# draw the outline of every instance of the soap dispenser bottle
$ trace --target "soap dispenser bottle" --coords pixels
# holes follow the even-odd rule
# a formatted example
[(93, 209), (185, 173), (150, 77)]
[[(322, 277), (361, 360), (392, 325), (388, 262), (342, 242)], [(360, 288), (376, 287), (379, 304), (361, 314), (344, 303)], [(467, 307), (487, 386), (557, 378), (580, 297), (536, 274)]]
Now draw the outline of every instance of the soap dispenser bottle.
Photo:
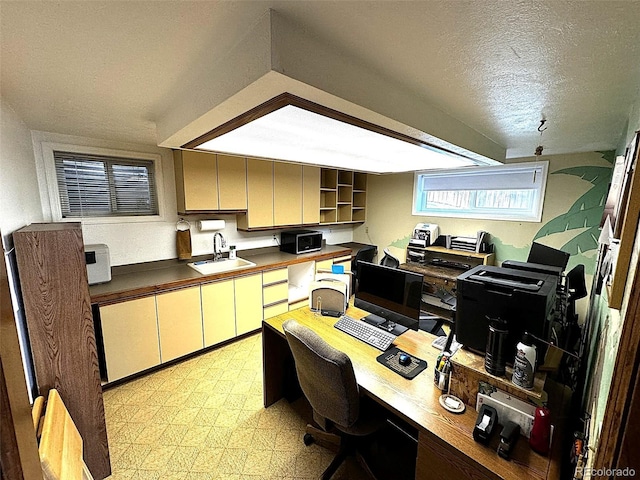
[(518, 386), (527, 389), (532, 389), (533, 387), (537, 353), (536, 346), (534, 345), (530, 335), (525, 331), (522, 341), (517, 344), (513, 371), (512, 382)]

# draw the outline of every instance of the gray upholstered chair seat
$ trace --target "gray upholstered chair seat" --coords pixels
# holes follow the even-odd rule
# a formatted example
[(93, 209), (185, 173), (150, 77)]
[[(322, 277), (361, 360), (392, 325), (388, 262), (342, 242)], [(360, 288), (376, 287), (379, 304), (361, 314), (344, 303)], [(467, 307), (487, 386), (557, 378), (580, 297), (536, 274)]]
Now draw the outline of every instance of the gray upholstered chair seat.
[[(322, 478), (328, 479), (337, 469), (348, 453), (352, 451), (351, 437), (363, 437), (374, 433), (386, 424), (386, 411), (373, 401), (365, 397), (361, 398), (352, 363), (347, 355), (331, 346), (312, 330), (292, 320), (287, 320), (282, 325), (295, 362), (296, 371), (301, 389), (312, 407), (314, 420), (321, 428), (322, 432), (312, 426), (308, 426), (304, 443), (309, 444), (309, 433), (325, 437), (324, 432), (331, 431), (333, 427), (343, 433), (338, 454), (334, 460), (324, 473)], [(362, 457), (358, 456), (365, 469), (371, 474)]]

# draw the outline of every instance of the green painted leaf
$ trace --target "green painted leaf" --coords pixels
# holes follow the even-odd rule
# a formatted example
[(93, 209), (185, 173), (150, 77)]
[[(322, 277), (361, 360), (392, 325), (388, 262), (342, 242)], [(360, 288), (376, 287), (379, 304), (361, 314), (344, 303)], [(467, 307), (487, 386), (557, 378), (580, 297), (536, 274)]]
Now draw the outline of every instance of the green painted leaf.
[(600, 228), (596, 225), (574, 237), (562, 246), (561, 250), (574, 255), (598, 248), (598, 240), (600, 232)]
[(546, 223), (534, 236), (534, 240), (549, 235), (564, 232), (568, 230), (598, 226), (602, 215), (602, 206), (588, 208), (571, 214), (567, 213), (558, 216)]
[(615, 150), (611, 150), (609, 151), (597, 151), (599, 152), (596, 152), (601, 154), (603, 159), (607, 161), (614, 166), (615, 162), (616, 154)]
[(552, 174), (565, 174), (579, 177), (595, 185), (599, 183), (603, 183), (608, 184), (611, 178), (612, 172), (612, 167), (582, 166), (579, 167), (573, 167), (552, 172)]
[(609, 189), (609, 184), (600, 183), (594, 186), (577, 199), (567, 212), (567, 214), (574, 214), (589, 208), (603, 208), (606, 201), (606, 197)]

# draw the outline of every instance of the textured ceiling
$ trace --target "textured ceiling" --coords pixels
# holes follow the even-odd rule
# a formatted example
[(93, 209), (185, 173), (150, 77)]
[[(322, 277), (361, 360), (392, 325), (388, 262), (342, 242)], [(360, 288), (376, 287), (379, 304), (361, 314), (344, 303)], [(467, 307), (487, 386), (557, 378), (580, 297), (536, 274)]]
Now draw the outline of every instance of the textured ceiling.
[[(157, 144), (156, 121), (172, 103), (170, 97), (201, 63), (221, 61), (270, 7), (310, 35), (398, 85), (506, 148), (508, 157), (531, 156), (540, 142), (548, 154), (611, 149), (618, 147), (632, 105), (640, 96), (640, 1), (436, 1), (368, 2), (286, 1), (200, 2), (172, 1), (150, 2), (37, 2), (1, 0), (0, 5), (1, 28), (0, 91), (3, 101), (8, 103), (31, 129), (149, 144)], [(542, 137), (537, 131), (542, 116), (548, 120)]]

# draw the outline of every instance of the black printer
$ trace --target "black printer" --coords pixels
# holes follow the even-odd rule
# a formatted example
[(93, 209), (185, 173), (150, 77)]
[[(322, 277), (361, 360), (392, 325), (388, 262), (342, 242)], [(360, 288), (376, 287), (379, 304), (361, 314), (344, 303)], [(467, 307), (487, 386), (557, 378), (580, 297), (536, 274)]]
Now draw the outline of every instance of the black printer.
[[(549, 325), (556, 303), (557, 275), (485, 265), (479, 265), (457, 277), (455, 331), (457, 341), (472, 350), (484, 355), (488, 336), (489, 318), (500, 318), (507, 323), (509, 333), (507, 338), (505, 354), (507, 359), (513, 359), (515, 355), (515, 347), (526, 331), (537, 337), (547, 340), (549, 335)], [(538, 341), (538, 358), (542, 358), (547, 346)]]

